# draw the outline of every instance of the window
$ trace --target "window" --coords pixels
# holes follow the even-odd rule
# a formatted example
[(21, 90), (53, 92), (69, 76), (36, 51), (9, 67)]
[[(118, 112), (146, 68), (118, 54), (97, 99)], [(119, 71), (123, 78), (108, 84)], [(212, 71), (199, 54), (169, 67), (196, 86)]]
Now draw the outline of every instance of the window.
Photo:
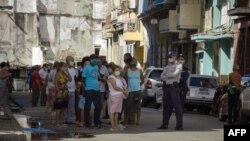
[(153, 79), (159, 81), (162, 79), (160, 77), (163, 71), (164, 70), (154, 70), (150, 73), (149, 78), (151, 79)]
[(213, 88), (216, 88), (217, 86), (217, 80), (213, 78), (207, 78), (195, 77), (191, 77), (190, 80), (190, 86), (197, 87)]
[(100, 49), (101, 48), (96, 47), (95, 48), (95, 55), (98, 55), (99, 57)]

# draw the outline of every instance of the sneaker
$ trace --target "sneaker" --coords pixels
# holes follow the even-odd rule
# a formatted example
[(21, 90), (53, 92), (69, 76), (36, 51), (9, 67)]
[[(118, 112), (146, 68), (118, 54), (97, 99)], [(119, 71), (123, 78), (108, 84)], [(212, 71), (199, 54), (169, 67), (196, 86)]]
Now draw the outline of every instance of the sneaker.
[(110, 131), (118, 131), (120, 129), (114, 128), (110, 128)]
[(168, 129), (168, 127), (164, 125), (162, 125), (158, 128), (156, 128), (160, 130), (163, 129)]
[(126, 127), (121, 124), (119, 124), (119, 128), (121, 129), (125, 129)]

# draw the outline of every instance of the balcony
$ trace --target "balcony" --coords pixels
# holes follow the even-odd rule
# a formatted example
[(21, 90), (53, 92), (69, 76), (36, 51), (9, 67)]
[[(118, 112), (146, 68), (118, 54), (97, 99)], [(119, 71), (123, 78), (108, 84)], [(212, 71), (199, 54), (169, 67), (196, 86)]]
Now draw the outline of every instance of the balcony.
[(161, 8), (165, 6), (176, 6), (177, 2), (177, 0), (155, 0), (151, 2), (148, 7), (148, 10), (150, 10), (154, 8)]
[(196, 2), (198, 3), (191, 2), (189, 4), (189, 0), (185, 1), (187, 2), (179, 3), (181, 4), (177, 6), (177, 28), (180, 29), (195, 29), (199, 28), (201, 21), (201, 5), (199, 1)]
[(142, 36), (140, 32), (139, 33), (140, 26), (138, 21), (136, 20), (138, 19), (130, 19), (129, 22), (125, 23), (124, 26), (124, 40), (127, 41), (140, 41), (142, 40)]
[(236, 8), (228, 10), (228, 15), (231, 16), (250, 16), (250, 8), (248, 7), (240, 7)]
[(12, 13), (13, 11), (14, 4), (14, 0), (7, 0), (3, 1), (0, 1), (0, 12), (8, 12)]

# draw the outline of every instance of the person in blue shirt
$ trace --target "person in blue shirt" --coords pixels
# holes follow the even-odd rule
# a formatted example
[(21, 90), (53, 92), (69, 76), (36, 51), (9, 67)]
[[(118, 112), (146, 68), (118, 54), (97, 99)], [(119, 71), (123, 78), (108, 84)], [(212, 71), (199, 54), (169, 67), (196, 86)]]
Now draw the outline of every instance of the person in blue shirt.
[(91, 128), (90, 120), (90, 116), (91, 104), (93, 103), (95, 108), (94, 113), (94, 124), (95, 128), (102, 128), (100, 119), (102, 104), (102, 96), (100, 93), (100, 86), (99, 79), (100, 77), (99, 72), (98, 61), (98, 56), (97, 56), (93, 54), (93, 55), (90, 56), (90, 64), (86, 65), (83, 70), (82, 73), (83, 80), (85, 85), (85, 98), (86, 100), (84, 108), (84, 117), (85, 127), (87, 128)]

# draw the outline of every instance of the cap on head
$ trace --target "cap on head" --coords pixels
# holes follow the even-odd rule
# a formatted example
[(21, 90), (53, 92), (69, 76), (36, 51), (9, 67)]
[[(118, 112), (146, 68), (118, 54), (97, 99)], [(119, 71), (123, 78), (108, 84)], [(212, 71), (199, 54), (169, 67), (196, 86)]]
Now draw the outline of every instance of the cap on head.
[(176, 57), (177, 56), (177, 52), (175, 51), (169, 51), (168, 54), (169, 57)]
[(239, 70), (240, 69), (238, 64), (234, 64), (233, 69), (234, 70)]

